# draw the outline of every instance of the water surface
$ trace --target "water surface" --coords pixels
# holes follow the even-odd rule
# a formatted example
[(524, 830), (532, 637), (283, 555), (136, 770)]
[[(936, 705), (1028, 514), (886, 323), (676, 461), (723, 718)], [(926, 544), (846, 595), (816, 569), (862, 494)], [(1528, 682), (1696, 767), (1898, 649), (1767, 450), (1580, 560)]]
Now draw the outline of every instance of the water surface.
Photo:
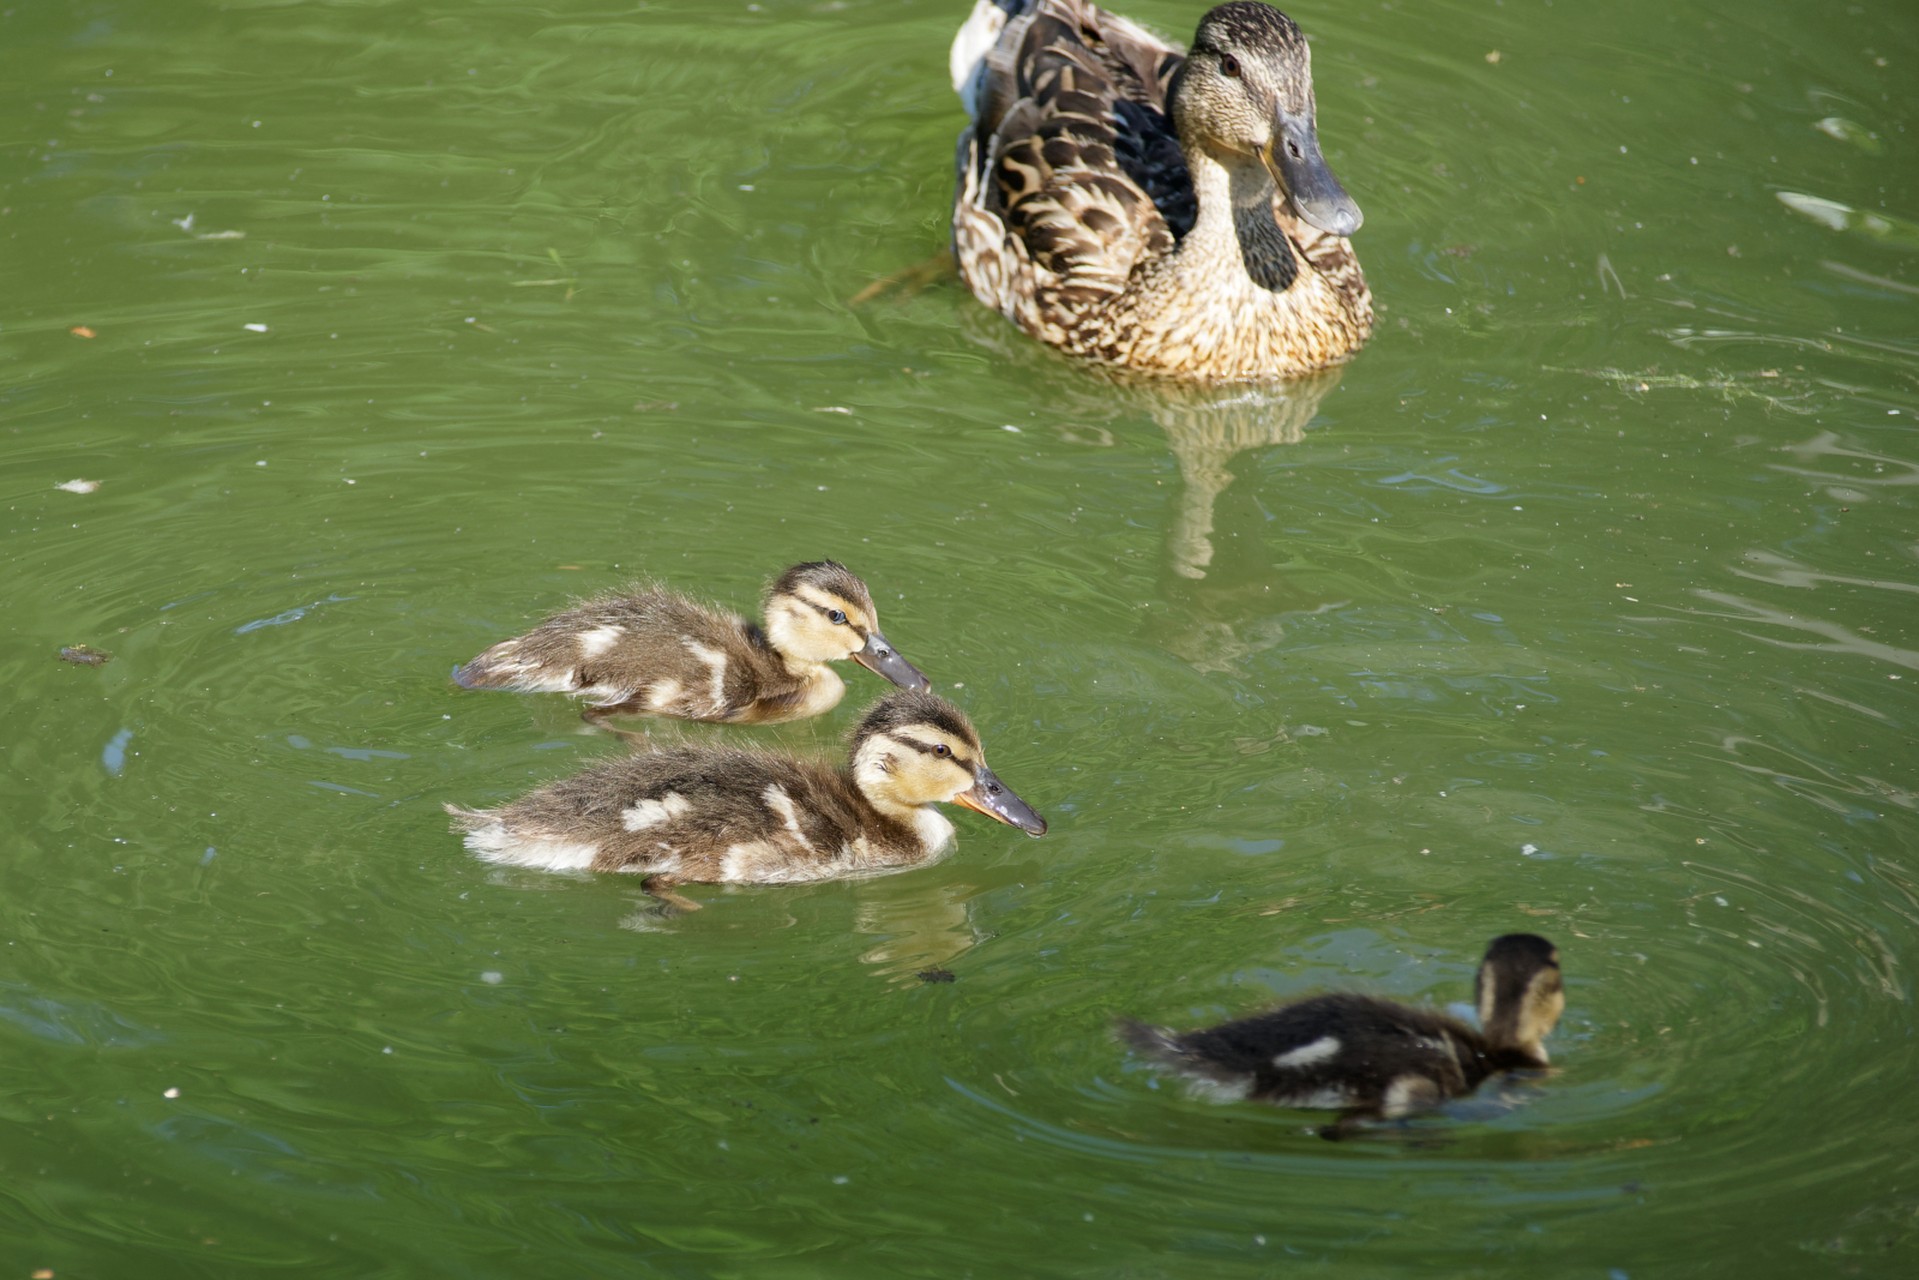
[[(1500, 3), (1306, 7), (1327, 154), (1367, 214), (1357, 245), (1382, 309), (1379, 336), (1343, 373), (1278, 391), (1195, 396), (1111, 385), (1034, 348), (948, 283), (854, 308), (851, 295), (941, 246), (957, 108), (943, 77), (959, 3), (382, 4), (95, 0), (0, 8), (0, 575), (8, 608), (0, 843), (0, 1240), (15, 1274), (624, 1275), (1906, 1274), (1919, 1256), (1919, 1130), (1910, 970), (1919, 918), (1919, 539), (1919, 182), (1911, 92), (1919, 32), (1901, 6)], [(873, 583), (889, 635), (973, 714), (997, 771), (1053, 821), (1042, 842), (961, 814), (961, 846), (938, 867), (860, 883), (697, 893), (705, 912), (649, 930), (633, 883), (483, 867), (447, 832), (441, 802), (492, 803), (617, 749), (560, 702), (457, 691), (448, 670), (568, 598), (650, 574), (744, 607), (785, 562), (837, 556)], [(1188, 1026), (1337, 985), (1439, 1004), (1464, 999), (1484, 940), (1521, 927), (1559, 942), (1571, 986), (1550, 1080), (1485, 1095), (1408, 1133), (1336, 1145), (1311, 1136), (1312, 1116), (1191, 1101), (1125, 1057), (1106, 1030), (1116, 1012)], [(879, 685), (859, 671), (833, 716), (744, 736), (828, 755)], [(1140, 0), (1129, 11), (1183, 33), (1199, 6)], [(114, 655), (98, 668), (56, 658), (82, 642)]]

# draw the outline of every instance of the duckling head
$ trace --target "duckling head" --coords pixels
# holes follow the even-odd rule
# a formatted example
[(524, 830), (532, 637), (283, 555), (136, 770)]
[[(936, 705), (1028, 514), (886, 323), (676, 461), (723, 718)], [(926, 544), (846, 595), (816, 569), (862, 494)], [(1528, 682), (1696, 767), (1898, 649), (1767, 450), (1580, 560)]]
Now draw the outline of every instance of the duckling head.
[(1475, 981), (1475, 1002), (1486, 1041), (1495, 1047), (1519, 1050), (1543, 1063), (1548, 1059), (1542, 1040), (1553, 1030), (1566, 1004), (1557, 950), (1547, 939), (1531, 934), (1507, 934), (1491, 941)]
[(925, 676), (897, 652), (880, 631), (877, 612), (865, 582), (834, 561), (799, 563), (786, 570), (768, 589), (765, 600), (766, 635), (777, 650), (805, 664), (819, 664), (850, 658), (903, 688), (925, 690), (931, 685)]
[(852, 766), (855, 785), (879, 808), (896, 812), (941, 803), (958, 803), (1037, 837), (1048, 829), (1045, 820), (1006, 785), (986, 765), (978, 735), (962, 712), (939, 696), (923, 691), (901, 691), (888, 695), (869, 709), (853, 735)]
[(1308, 46), (1296, 24), (1278, 9), (1252, 0), (1234, 0), (1203, 15), (1190, 51), (1169, 93), (1169, 109), (1184, 144), (1201, 146), (1227, 163), (1258, 163), (1266, 169), (1298, 217), (1322, 231), (1344, 237), (1359, 230), (1362, 213), (1332, 173), (1319, 149)]

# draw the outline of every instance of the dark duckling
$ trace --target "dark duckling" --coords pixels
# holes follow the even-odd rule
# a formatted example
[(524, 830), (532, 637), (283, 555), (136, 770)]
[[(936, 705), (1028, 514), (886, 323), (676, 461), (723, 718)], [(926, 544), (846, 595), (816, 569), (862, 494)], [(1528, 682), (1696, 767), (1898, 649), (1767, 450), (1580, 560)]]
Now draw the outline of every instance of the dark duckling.
[(1210, 1028), (1180, 1033), (1128, 1020), (1118, 1024), (1121, 1037), (1136, 1050), (1188, 1079), (1204, 1092), (1232, 1100), (1256, 1100), (1283, 1107), (1341, 1111), (1340, 1123), (1321, 1132), (1333, 1138), (1370, 1119), (1396, 1119), (1469, 1093), (1496, 1072), (1545, 1068), (1549, 1059), (1542, 1040), (1554, 1029), (1565, 1003), (1557, 950), (1548, 940), (1533, 934), (1507, 934), (1490, 942), (1475, 981), (1475, 1000), (1482, 1031), (1437, 1012), (1355, 994), (1322, 995)]

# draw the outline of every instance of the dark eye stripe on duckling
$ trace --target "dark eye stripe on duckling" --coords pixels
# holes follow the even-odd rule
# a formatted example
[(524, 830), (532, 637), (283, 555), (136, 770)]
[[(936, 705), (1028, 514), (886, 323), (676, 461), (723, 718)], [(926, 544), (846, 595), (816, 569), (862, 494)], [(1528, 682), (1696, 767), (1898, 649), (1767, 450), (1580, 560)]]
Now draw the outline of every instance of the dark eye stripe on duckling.
[(939, 748), (944, 747), (949, 752), (946, 757), (962, 767), (970, 770), (976, 766), (976, 761), (963, 754), (961, 749), (956, 748), (950, 743), (929, 743), (896, 733), (886, 735), (888, 740), (911, 748), (925, 755), (938, 757)]
[[(837, 607), (829, 607), (820, 605), (803, 597), (799, 597), (801, 601), (818, 612), (836, 625), (844, 624), (863, 639), (869, 634), (868, 629), (863, 627), (853, 618), (851, 610)], [(836, 613), (841, 615), (837, 620), (832, 616)]]

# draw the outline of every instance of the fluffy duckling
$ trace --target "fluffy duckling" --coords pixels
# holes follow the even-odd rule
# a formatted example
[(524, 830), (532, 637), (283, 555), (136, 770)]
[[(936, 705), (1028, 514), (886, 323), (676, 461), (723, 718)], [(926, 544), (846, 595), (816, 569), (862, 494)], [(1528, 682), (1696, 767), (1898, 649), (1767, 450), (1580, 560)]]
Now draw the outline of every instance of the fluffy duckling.
[(1284, 1107), (1339, 1110), (1345, 1114), (1321, 1134), (1334, 1138), (1370, 1118), (1395, 1119), (1468, 1093), (1494, 1073), (1548, 1065), (1543, 1040), (1555, 1026), (1565, 1004), (1557, 950), (1548, 940), (1533, 934), (1507, 934), (1490, 942), (1475, 981), (1475, 1002), (1483, 1030), (1477, 1031), (1443, 1014), (1360, 995), (1330, 993), (1261, 1014), (1184, 1034), (1123, 1020), (1118, 1031), (1129, 1045), (1219, 1096), (1262, 1101)]
[(446, 805), (471, 852), (489, 861), (550, 869), (636, 872), (645, 877), (640, 887), (671, 908), (697, 909), (672, 889), (680, 883), (792, 883), (882, 873), (931, 862), (951, 845), (955, 827), (933, 805), (958, 803), (1039, 837), (1047, 823), (987, 768), (979, 737), (961, 711), (929, 691), (898, 691), (871, 706), (852, 735), (849, 764), (840, 768), (756, 750), (682, 746), (624, 756), (551, 783), (498, 809), (474, 811)]
[(548, 619), (526, 634), (495, 644), (453, 674), (461, 687), (567, 693), (590, 701), (588, 717), (625, 713), (729, 723), (770, 723), (819, 715), (836, 706), (844, 694), (844, 681), (826, 664), (849, 658), (902, 687), (926, 690), (929, 680), (895, 650), (881, 633), (876, 609), (865, 582), (833, 560), (794, 564), (765, 592), (765, 626), (661, 589), (596, 597)]

